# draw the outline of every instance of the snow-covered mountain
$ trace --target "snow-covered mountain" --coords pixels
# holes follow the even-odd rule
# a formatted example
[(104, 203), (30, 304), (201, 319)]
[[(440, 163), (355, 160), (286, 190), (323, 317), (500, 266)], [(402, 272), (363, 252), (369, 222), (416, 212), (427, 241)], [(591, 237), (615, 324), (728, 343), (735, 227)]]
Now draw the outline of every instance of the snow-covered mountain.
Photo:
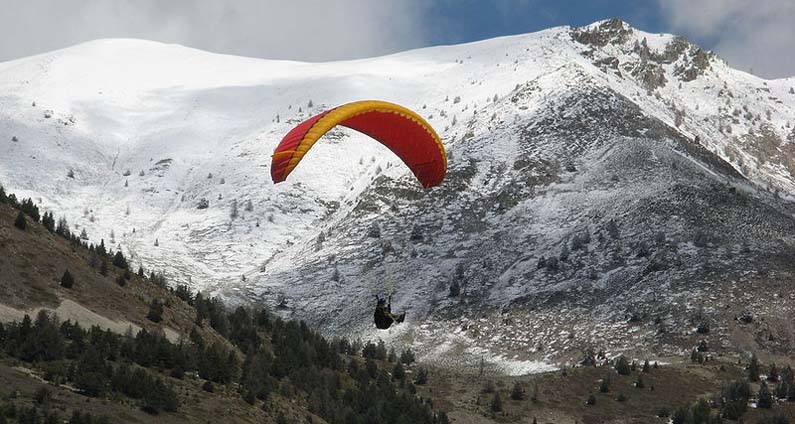
[[(395, 290), (395, 309), (409, 309), (410, 324), (386, 334), (414, 342), (427, 357), (462, 357), (498, 351), (505, 365), (524, 369), (536, 359), (559, 360), (590, 346), (620, 351), (636, 343), (666, 354), (679, 353), (689, 342), (679, 329), (721, 319), (757, 300), (743, 298), (744, 284), (773, 284), (791, 274), (795, 217), (790, 199), (795, 193), (795, 79), (764, 80), (729, 67), (723, 60), (675, 35), (645, 33), (615, 19), (580, 28), (562, 28), (456, 46), (435, 47), (370, 59), (320, 64), (240, 58), (139, 40), (101, 40), (34, 57), (0, 63), (0, 183), (66, 217), (74, 228), (85, 228), (92, 241), (118, 246), (147, 268), (164, 269), (175, 280), (238, 300), (288, 305), (281, 312), (304, 318), (330, 333), (367, 334), (373, 293)], [(345, 102), (372, 98), (403, 104), (423, 114), (444, 139), (450, 157), (448, 178), (441, 187), (424, 192), (408, 171), (386, 148), (350, 130), (336, 130), (319, 143), (284, 184), (272, 186), (269, 175), (270, 154), (285, 132), (310, 115)], [(733, 330), (718, 325), (712, 335), (734, 347)], [(770, 313), (785, 313), (794, 301), (791, 295)]]

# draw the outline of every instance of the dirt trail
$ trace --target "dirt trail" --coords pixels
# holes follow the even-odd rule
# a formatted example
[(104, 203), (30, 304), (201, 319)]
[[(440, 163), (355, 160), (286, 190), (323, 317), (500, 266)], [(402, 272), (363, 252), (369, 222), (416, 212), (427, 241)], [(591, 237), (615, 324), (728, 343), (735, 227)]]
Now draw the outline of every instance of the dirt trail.
[[(61, 321), (71, 320), (78, 323), (84, 327), (98, 326), (103, 329), (108, 330), (120, 334), (125, 334), (128, 330), (134, 335), (140, 331), (141, 327), (128, 321), (116, 321), (100, 315), (69, 299), (64, 299), (57, 308), (37, 307), (25, 310), (17, 309), (6, 305), (0, 304), (0, 322), (21, 321), (26, 314), (35, 319), (40, 310), (44, 310), (56, 314)], [(180, 334), (176, 331), (170, 328), (163, 328), (166, 338), (175, 344), (180, 338)]]

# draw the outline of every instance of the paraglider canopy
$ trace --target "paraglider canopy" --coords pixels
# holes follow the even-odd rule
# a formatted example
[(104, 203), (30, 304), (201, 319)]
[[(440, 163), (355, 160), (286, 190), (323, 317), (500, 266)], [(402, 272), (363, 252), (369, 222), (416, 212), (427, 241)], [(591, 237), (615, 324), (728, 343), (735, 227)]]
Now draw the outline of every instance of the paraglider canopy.
[(440, 138), (428, 122), (414, 112), (402, 106), (382, 101), (370, 100), (349, 103), (323, 112), (308, 119), (291, 130), (281, 141), (272, 155), (271, 174), (274, 184), (284, 181), (318, 139), (337, 125), (345, 126), (365, 134), (382, 143), (399, 157), (411, 170), (425, 189), (440, 185), (446, 175), (447, 161), (446, 153)]

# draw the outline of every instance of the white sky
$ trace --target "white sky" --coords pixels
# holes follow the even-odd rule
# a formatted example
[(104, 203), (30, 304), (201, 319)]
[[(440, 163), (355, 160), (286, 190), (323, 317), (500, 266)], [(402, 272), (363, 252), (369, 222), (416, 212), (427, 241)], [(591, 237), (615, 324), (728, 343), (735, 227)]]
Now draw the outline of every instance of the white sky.
[(766, 77), (795, 76), (795, 0), (659, 0), (664, 19), (670, 27), (671, 33), (684, 32), (699, 38), (713, 40), (715, 45), (709, 46), (736, 68), (746, 71), (753, 69), (753, 73)]
[[(454, 16), (460, 25), (448, 27), (448, 17), (433, 17), (427, 12), (437, 5), (436, 12), (456, 10), (456, 3), (471, 0), (0, 0), (0, 61), (46, 52), (97, 38), (140, 38), (180, 44), (216, 52), (247, 56), (315, 61), (368, 57), (428, 45), (431, 39), (455, 27), (459, 31), (480, 23), (477, 16)], [(734, 67), (766, 77), (795, 76), (795, 0), (630, 0), (648, 3), (648, 14), (668, 32), (684, 34), (727, 59)], [(495, 0), (483, 7), (514, 10), (518, 13), (547, 12), (551, 8), (565, 19), (566, 10), (572, 11), (578, 1), (564, 0), (553, 5), (533, 0)], [(605, 16), (594, 16), (594, 22)]]

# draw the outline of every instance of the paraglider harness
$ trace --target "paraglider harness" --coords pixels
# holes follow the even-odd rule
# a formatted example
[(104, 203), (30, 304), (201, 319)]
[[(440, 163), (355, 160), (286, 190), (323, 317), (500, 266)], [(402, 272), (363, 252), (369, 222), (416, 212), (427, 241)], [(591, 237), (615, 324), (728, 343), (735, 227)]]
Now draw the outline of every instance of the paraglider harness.
[(391, 294), (388, 298), (383, 298), (376, 294), (377, 303), (374, 314), (374, 322), (377, 328), (382, 330), (390, 328), (393, 323), (402, 323), (405, 318), (405, 312), (396, 316), (392, 314), (391, 307)]

